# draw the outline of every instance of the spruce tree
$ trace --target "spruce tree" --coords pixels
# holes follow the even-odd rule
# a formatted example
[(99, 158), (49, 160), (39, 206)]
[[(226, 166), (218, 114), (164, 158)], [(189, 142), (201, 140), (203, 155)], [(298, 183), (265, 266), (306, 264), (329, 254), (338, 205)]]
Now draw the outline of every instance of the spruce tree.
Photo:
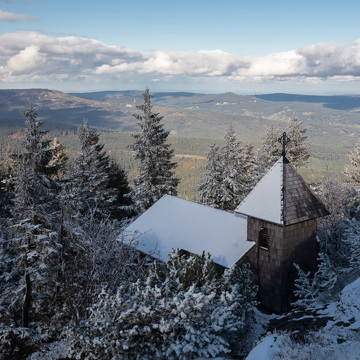
[(260, 147), (257, 151), (256, 160), (255, 173), (255, 177), (259, 180), (275, 163), (281, 155), (281, 148), (278, 142), (278, 137), (274, 130), (272, 126), (267, 129), (265, 134), (263, 135)]
[(218, 208), (221, 201), (221, 196), (220, 189), (222, 178), (219, 149), (219, 148), (214, 141), (209, 147), (207, 155), (207, 161), (206, 168), (208, 171), (202, 177), (198, 186), (197, 191), (199, 198), (200, 203), (209, 206), (213, 207)]
[(131, 189), (129, 185), (128, 179), (124, 169), (113, 159), (110, 159), (108, 169), (109, 182), (108, 183), (109, 188), (115, 190), (115, 198), (109, 208), (110, 213), (112, 218), (119, 220), (121, 220), (125, 218), (129, 218), (134, 215), (133, 202), (131, 195)]
[(248, 185), (250, 185), (248, 187), (250, 191), (256, 185), (257, 179), (255, 175), (255, 166), (256, 168), (255, 159), (255, 154), (253, 145), (249, 144), (246, 144), (243, 149), (242, 154), (243, 152), (244, 166), (244, 173), (247, 177), (248, 182), (249, 181)]
[(162, 123), (163, 117), (152, 111), (151, 96), (147, 87), (143, 96), (144, 100), (143, 104), (137, 107), (141, 114), (134, 114), (135, 118), (139, 121), (140, 133), (133, 135), (135, 142), (129, 146), (135, 152), (134, 159), (138, 159), (140, 163), (138, 170), (138, 175), (134, 181), (135, 187), (133, 194), (136, 203), (135, 204), (139, 211), (143, 211), (147, 209), (151, 206), (165, 194), (177, 195), (177, 186), (180, 180), (175, 177), (173, 171), (177, 164), (171, 161), (175, 152), (166, 142), (170, 131), (165, 130)]
[(359, 140), (354, 150), (350, 152), (349, 158), (349, 162), (345, 167), (344, 173), (356, 187), (359, 187), (360, 183), (360, 140)]
[(221, 189), (220, 191), (222, 196), (219, 208), (226, 210), (234, 210), (250, 191), (251, 180), (249, 174), (250, 163), (247, 162), (250, 153), (246, 153), (246, 149), (241, 143), (236, 141), (235, 132), (231, 124), (225, 136), (225, 146), (221, 148), (221, 153), (220, 157), (222, 173)]
[(119, 224), (117, 220), (121, 220), (128, 215), (128, 210), (123, 208), (131, 204), (131, 198), (127, 196), (130, 190), (128, 184), (126, 175), (122, 168), (104, 152), (104, 145), (99, 143), (99, 135), (95, 130), (90, 128), (85, 120), (83, 127), (79, 127), (80, 150), (76, 157), (70, 162), (62, 179), (61, 203), (62, 207), (62, 223), (60, 231), (60, 235), (62, 246), (61, 271), (58, 276), (62, 291), (58, 293), (59, 302), (64, 304), (63, 309), (66, 316), (78, 323), (87, 316), (88, 308), (98, 296), (103, 286), (109, 287), (111, 282), (118, 285), (119, 278), (124, 277), (123, 268), (128, 266), (129, 261), (134, 262), (132, 249), (130, 244), (124, 244), (116, 239), (119, 229)]
[(98, 212), (99, 216), (110, 216), (119, 220), (130, 213), (124, 208), (131, 205), (130, 190), (125, 172), (118, 164), (108, 156), (104, 150), (104, 145), (99, 143), (99, 134), (94, 130), (89, 127), (87, 121), (84, 121), (84, 125), (79, 127), (80, 151), (75, 158), (69, 165), (63, 180), (63, 203), (67, 210), (68, 214), (75, 218), (79, 218), (95, 208)]
[(208, 171), (202, 178), (198, 187), (198, 193), (201, 203), (217, 208), (230, 211), (234, 210), (251, 189), (252, 181), (251, 171), (253, 162), (251, 148), (247, 147), (236, 141), (235, 131), (231, 125), (230, 125), (225, 136), (225, 145), (221, 149), (214, 143), (209, 147), (209, 151), (207, 155), (207, 163), (206, 167)]
[(252, 309), (255, 304), (256, 287), (252, 284), (252, 274), (247, 267), (228, 270), (221, 278), (216, 272), (216, 267), (209, 254), (181, 256), (177, 249), (170, 255), (166, 267), (155, 261), (145, 276), (118, 288), (117, 292), (103, 291), (95, 304), (91, 308), (91, 314), (83, 329), (84, 330), (73, 343), (73, 354), (79, 358), (95, 358), (108, 359), (113, 358), (136, 359), (193, 359), (199, 357), (213, 357), (227, 353), (242, 340), (246, 340), (247, 325), (251, 322)]
[[(4, 166), (0, 166), (0, 225), (10, 217), (10, 210), (9, 212), (11, 201), (11, 195), (7, 188), (7, 174), (5, 168), (4, 170)], [(1, 235), (0, 233), (0, 237), (1, 239)]]
[(21, 320), (22, 326), (28, 327), (31, 320), (44, 320), (44, 316), (49, 315), (55, 287), (55, 277), (58, 261), (58, 254), (59, 246), (53, 226), (57, 208), (54, 192), (57, 188), (55, 183), (49, 178), (46, 172), (47, 166), (51, 159), (51, 152), (49, 148), (49, 141), (43, 139), (46, 132), (40, 130), (42, 122), (38, 121), (35, 108), (31, 107), (25, 111), (26, 121), (26, 128), (24, 146), (24, 151), (18, 156), (13, 156), (12, 166), (13, 168), (12, 187), (14, 194), (13, 204), (11, 208), (12, 217), (11, 222), (11, 237), (2, 243), (3, 247), (1, 254), (10, 262), (9, 273), (3, 274), (2, 303), (9, 313), (13, 313), (14, 322)]
[(49, 170), (50, 176), (53, 180), (59, 181), (61, 180), (64, 174), (66, 169), (66, 165), (69, 158), (68, 157), (64, 150), (64, 147), (57, 138), (54, 138), (53, 142), (51, 145), (50, 149), (52, 152), (52, 157), (47, 166)]
[(288, 134), (290, 141), (288, 145), (287, 144), (286, 156), (291, 163), (296, 167), (300, 167), (305, 165), (307, 163), (310, 156), (308, 144), (306, 142), (307, 136), (305, 135), (306, 131), (306, 128), (302, 128), (302, 122), (298, 122), (298, 118), (294, 115), (291, 120)]

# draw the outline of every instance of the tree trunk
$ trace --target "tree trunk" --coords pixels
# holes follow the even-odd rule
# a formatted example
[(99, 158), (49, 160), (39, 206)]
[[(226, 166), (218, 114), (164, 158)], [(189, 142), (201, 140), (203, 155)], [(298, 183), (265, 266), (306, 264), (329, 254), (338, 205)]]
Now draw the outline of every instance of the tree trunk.
[(25, 278), (26, 284), (26, 288), (23, 306), (22, 313), (23, 323), (23, 327), (26, 327), (26, 329), (29, 325), (29, 314), (31, 295), (31, 286), (30, 275), (26, 273)]

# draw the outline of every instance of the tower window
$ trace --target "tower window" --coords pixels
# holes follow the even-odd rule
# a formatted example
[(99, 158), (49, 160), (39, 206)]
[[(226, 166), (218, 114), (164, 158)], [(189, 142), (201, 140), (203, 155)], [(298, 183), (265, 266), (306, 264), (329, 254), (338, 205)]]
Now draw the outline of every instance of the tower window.
[(269, 247), (269, 237), (267, 228), (261, 228), (259, 232), (259, 247), (266, 249), (270, 248)]

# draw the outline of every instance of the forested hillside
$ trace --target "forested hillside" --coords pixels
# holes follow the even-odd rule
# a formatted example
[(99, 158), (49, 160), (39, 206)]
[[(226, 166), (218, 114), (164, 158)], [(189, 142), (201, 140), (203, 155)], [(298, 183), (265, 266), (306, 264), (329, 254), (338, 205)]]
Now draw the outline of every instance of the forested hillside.
[[(194, 188), (199, 180), (200, 174), (204, 172), (205, 159), (209, 144), (215, 139), (220, 144), (228, 126), (232, 124), (239, 140), (258, 148), (267, 128), (272, 126), (280, 134), (288, 129), (290, 120), (294, 113), (307, 131), (311, 155), (309, 163), (300, 171), (310, 183), (316, 183), (320, 179), (335, 173), (340, 173), (347, 156), (360, 136), (358, 125), (360, 121), (359, 108), (359, 97), (352, 96), (330, 97), (303, 96), (280, 94), (252, 96), (241, 96), (230, 93), (215, 95), (187, 93), (155, 93), (153, 99), (154, 109), (163, 116), (165, 129), (170, 131), (169, 141), (174, 146), (176, 159), (180, 163), (176, 171), (181, 180), (178, 193), (185, 198), (194, 198), (195, 194)], [(105, 92), (78, 94), (65, 94), (58, 91), (38, 89), (31, 90), (0, 90), (0, 159), (4, 161), (8, 146), (19, 153), (24, 134), (22, 113), (30, 102), (37, 107), (40, 120), (45, 120), (45, 127), (51, 130), (50, 137), (58, 137), (72, 156), (76, 149), (76, 129), (86, 118), (89, 125), (93, 126), (101, 132), (101, 139), (105, 145), (106, 150), (124, 166), (130, 177), (134, 177), (135, 166), (130, 152), (126, 147), (131, 141), (130, 133), (138, 130), (136, 119), (132, 116), (136, 109), (136, 105), (141, 103), (142, 91)]]
[[(311, 170), (318, 181), (313, 189), (331, 213), (319, 222), (317, 233), (319, 248), (318, 270), (312, 275), (295, 264), (294, 269), (298, 274), (292, 311), (284, 317), (267, 316), (254, 308), (258, 304), (251, 269), (246, 265), (229, 269), (221, 273), (211, 259), (211, 254), (191, 255), (174, 250), (165, 265), (136, 252), (138, 235), (126, 233), (126, 225), (167, 193), (193, 199), (215, 208), (232, 211), (281, 155), (278, 128), (266, 128), (256, 146), (244, 141), (230, 122), (215, 139), (171, 135), (159, 107), (151, 105), (148, 89), (141, 104), (136, 107), (137, 132), (98, 131), (85, 120), (75, 131), (73, 124), (46, 132), (37, 109), (32, 106), (25, 108), (22, 126), (8, 122), (2, 133), (4, 159), (1, 170), (0, 205), (0, 359), (128, 359), (178, 358), (189, 359), (204, 357), (244, 358), (267, 331), (273, 332), (266, 341), (276, 345), (276, 356), (280, 359), (291, 350), (295, 357), (305, 356), (314, 349), (320, 354), (332, 353), (340, 356), (355, 353), (359, 346), (359, 260), (360, 256), (359, 227), (360, 142), (349, 151), (350, 155), (331, 168), (334, 177), (320, 178), (331, 170), (311, 165), (310, 129), (294, 115), (286, 124), (289, 139), (283, 138), (289, 160), (300, 170)], [(335, 160), (331, 145), (322, 145), (323, 153), (315, 160), (322, 164), (326, 158)]]

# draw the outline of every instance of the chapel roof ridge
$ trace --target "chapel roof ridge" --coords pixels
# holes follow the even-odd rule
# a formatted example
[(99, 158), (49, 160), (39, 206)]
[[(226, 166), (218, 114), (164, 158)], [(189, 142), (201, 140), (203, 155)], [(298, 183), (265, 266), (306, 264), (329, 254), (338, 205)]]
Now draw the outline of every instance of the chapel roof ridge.
[(274, 165), (269, 170), (237, 208), (235, 211), (242, 214), (279, 225), (284, 226), (290, 225), (317, 218), (330, 214), (323, 204), (314, 193), (306, 182), (286, 157), (283, 154)]

